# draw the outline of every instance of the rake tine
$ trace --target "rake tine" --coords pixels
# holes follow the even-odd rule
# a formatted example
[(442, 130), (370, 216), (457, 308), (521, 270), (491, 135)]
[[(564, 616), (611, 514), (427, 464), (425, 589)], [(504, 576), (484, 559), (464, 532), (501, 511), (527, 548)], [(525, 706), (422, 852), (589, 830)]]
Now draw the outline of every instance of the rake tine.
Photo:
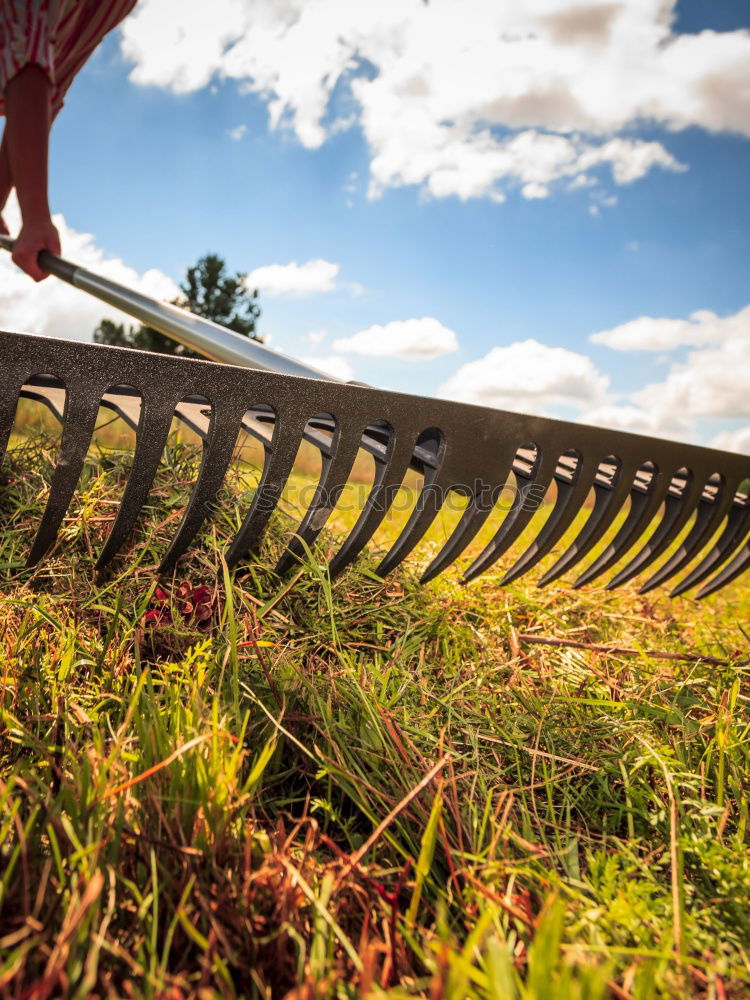
[[(243, 430), (265, 446), (270, 445), (272, 440), (273, 426), (259, 418), (259, 413), (264, 411), (257, 411), (249, 410), (243, 418)], [(331, 451), (331, 436), (324, 431), (308, 422), (303, 432), (303, 439), (318, 449), (323, 457), (330, 457)], [(361, 447), (368, 448), (368, 438), (363, 436)]]
[(9, 379), (4, 384), (0, 384), (0, 465), (4, 459), (8, 443), (13, 426), (20, 392), (18, 385)]
[(410, 553), (434, 520), (443, 505), (444, 499), (451, 485), (446, 475), (442, 475), (446, 453), (446, 441), (441, 431), (433, 427), (425, 430), (418, 437), (414, 447), (413, 457), (423, 450), (428, 459), (422, 466), (422, 486), (409, 520), (386, 555), (374, 571), (383, 578)]
[(551, 451), (537, 456), (529, 481), (524, 487), (518, 488), (514, 501), (495, 536), (465, 572), (461, 582), (466, 584), (484, 572), (499, 559), (502, 555), (517, 539), (541, 505), (557, 465), (557, 456)]
[(98, 572), (102, 571), (120, 549), (132, 530), (151, 489), (167, 440), (175, 407), (174, 401), (151, 400), (145, 397), (141, 404), (141, 414), (137, 428), (136, 445), (133, 463), (115, 520), (98, 558), (95, 567)]
[(750, 541), (746, 543), (730, 564), (704, 586), (696, 595), (696, 599), (704, 599), (730, 583), (750, 566)]
[(28, 386), (24, 386), (18, 395), (23, 398), (29, 399), (44, 405), (58, 422), (62, 425), (64, 417), (65, 390), (61, 387), (57, 390), (47, 387), (36, 389)]
[[(494, 469), (486, 471), (494, 482), (504, 484), (493, 489), (488, 483), (482, 483), (481, 487), (472, 491), (469, 502), (458, 524), (444, 546), (426, 569), (420, 581), (424, 584), (430, 581), (446, 569), (465, 549), (472, 541), (494, 509), (507, 481), (507, 473), (512, 470), (517, 451), (508, 447), (494, 462)], [(533, 470), (533, 459), (530, 466)]]
[(275, 572), (282, 575), (288, 571), (304, 553), (304, 545), (311, 547), (338, 502), (354, 463), (361, 439), (361, 433), (349, 433), (345, 435), (337, 424), (335, 436), (331, 444), (332, 455), (323, 455), (322, 473), (312, 501), (294, 537), (281, 557), (275, 568)]
[(390, 439), (384, 459), (376, 459), (375, 479), (355, 526), (329, 564), (329, 572), (332, 578), (340, 573), (353, 562), (379, 527), (389, 510), (402, 484), (412, 456), (414, 447), (413, 440), (393, 434)]
[(179, 557), (183, 554), (206, 519), (218, 506), (217, 497), (232, 456), (240, 424), (246, 407), (241, 405), (214, 404), (208, 434), (203, 450), (201, 465), (196, 484), (179, 528), (159, 566), (159, 573), (165, 574), (171, 571)]
[(436, 469), (425, 469), (423, 486), (407, 523), (391, 548), (375, 570), (377, 575), (384, 577), (405, 559), (420, 541), (437, 516), (443, 505), (445, 496), (450, 488), (449, 482), (444, 476), (440, 477), (440, 467)]
[(729, 559), (742, 542), (750, 524), (750, 500), (746, 499), (744, 504), (736, 503), (730, 510), (722, 533), (711, 550), (704, 558), (670, 593), (670, 597), (676, 597), (699, 584), (716, 569)]
[(725, 516), (732, 502), (734, 490), (727, 488), (726, 483), (722, 480), (713, 499), (707, 498), (705, 494), (700, 499), (695, 521), (690, 531), (678, 549), (663, 566), (640, 587), (638, 593), (644, 594), (661, 585), (677, 573), (690, 562), (712, 535)]
[(603, 485), (595, 479), (594, 486), (595, 493), (594, 506), (582, 529), (565, 552), (549, 570), (539, 580), (538, 586), (543, 587), (557, 579), (574, 567), (587, 554), (606, 532), (620, 511), (632, 486), (635, 469), (631, 467), (624, 469), (619, 463), (615, 469), (610, 485)]
[(251, 550), (257, 547), (266, 525), (277, 505), (292, 468), (307, 420), (306, 416), (288, 414), (276, 415), (272, 445), (267, 448), (263, 470), (250, 507), (227, 553), (227, 564), (231, 568)]
[(673, 496), (668, 490), (665, 500), (665, 508), (659, 525), (639, 552), (606, 586), (607, 591), (623, 585), (642, 571), (661, 555), (686, 524), (700, 499), (703, 487), (691, 472), (680, 496)]
[(507, 585), (535, 566), (552, 548), (565, 532), (579, 512), (592, 484), (598, 465), (584, 476), (583, 471), (584, 458), (578, 455), (577, 464), (569, 479), (556, 476), (557, 484), (557, 494), (554, 506), (538, 536), (501, 580), (501, 586)]
[(608, 569), (615, 563), (632, 547), (651, 521), (661, 502), (667, 486), (660, 482), (661, 474), (655, 469), (651, 479), (643, 491), (632, 484), (630, 492), (631, 506), (627, 516), (614, 538), (604, 552), (571, 584), (574, 590), (590, 582)]
[(101, 394), (89, 387), (75, 389), (69, 386), (66, 397), (65, 417), (58, 461), (53, 474), (48, 502), (26, 563), (29, 568), (35, 565), (53, 544), (78, 482), (96, 422)]
[(124, 421), (131, 430), (137, 433), (140, 422), (140, 411), (143, 405), (139, 397), (132, 398), (113, 392), (104, 395), (100, 405), (108, 408)]
[(270, 447), (273, 439), (273, 433), (274, 425), (260, 420), (257, 413), (249, 409), (243, 417), (242, 425), (244, 432), (259, 441), (265, 448)]
[(207, 403), (199, 403), (187, 401), (182, 399), (175, 408), (174, 416), (201, 439), (202, 443), (206, 445), (210, 439), (212, 423), (211, 413), (204, 413), (208, 407)]
[(473, 494), (458, 524), (449, 539), (437, 555), (427, 567), (420, 579), (421, 584), (425, 584), (431, 581), (452, 564), (470, 543), (481, 528), (492, 511), (492, 505), (487, 505), (478, 494)]
[(483, 490), (473, 493), (465, 510), (458, 524), (444, 546), (428, 566), (421, 578), (420, 583), (426, 584), (436, 577), (455, 561), (458, 557), (470, 543), (481, 528), (493, 509), (494, 503), (488, 502), (486, 494)]

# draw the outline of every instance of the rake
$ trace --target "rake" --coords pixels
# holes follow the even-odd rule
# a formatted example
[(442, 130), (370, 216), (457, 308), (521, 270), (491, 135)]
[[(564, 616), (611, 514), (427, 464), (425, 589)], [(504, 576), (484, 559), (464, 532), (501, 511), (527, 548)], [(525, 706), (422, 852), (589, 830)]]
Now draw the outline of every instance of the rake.
[[(541, 587), (573, 571), (613, 529), (605, 547), (570, 584), (576, 588), (592, 582), (629, 557), (605, 586), (611, 590), (646, 572), (679, 538), (681, 544), (639, 588), (642, 594), (684, 573), (670, 595), (675, 596), (703, 584), (696, 596), (702, 599), (730, 583), (750, 567), (750, 457), (623, 432), (344, 383), (211, 322), (148, 297), (45, 252), (38, 257), (44, 270), (116, 307), (205, 356), (207, 361), (18, 333), (0, 332), (0, 460), (5, 452), (20, 396), (43, 402), (63, 425), (60, 449), (47, 504), (26, 565), (35, 566), (52, 546), (76, 488), (101, 404), (118, 413), (137, 434), (132, 468), (116, 515), (95, 567), (101, 572), (130, 537), (158, 469), (175, 414), (203, 438), (202, 464), (184, 515), (158, 569), (169, 573), (216, 506), (241, 428), (262, 443), (264, 466), (248, 510), (225, 556), (231, 568), (256, 548), (288, 480), (302, 439), (321, 451), (321, 475), (309, 506), (275, 569), (286, 573), (315, 541), (339, 500), (360, 448), (374, 458), (374, 479), (357, 522), (329, 564), (334, 576), (356, 560), (387, 514), (410, 467), (424, 478), (409, 520), (375, 571), (384, 577), (413, 551), (452, 493), (467, 499), (465, 509), (452, 533), (422, 574), (423, 583), (445, 571), (467, 548), (495, 509), (504, 514), (495, 534), (464, 572), (464, 583), (487, 571), (520, 539), (554, 483), (557, 491), (548, 516), (499, 583), (505, 585), (534, 569), (560, 542), (594, 491), (586, 521), (538, 582)], [(0, 235), (0, 246), (12, 251), (13, 241)]]

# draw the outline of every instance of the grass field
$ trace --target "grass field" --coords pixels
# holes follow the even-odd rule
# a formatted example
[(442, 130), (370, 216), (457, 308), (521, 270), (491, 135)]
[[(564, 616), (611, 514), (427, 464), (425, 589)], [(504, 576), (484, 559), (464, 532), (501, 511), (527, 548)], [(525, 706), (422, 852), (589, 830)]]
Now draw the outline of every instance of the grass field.
[[(422, 589), (417, 572), (449, 532), (457, 511), (437, 523), (411, 562), (382, 582), (371, 571), (409, 512), (394, 514), (358, 566), (331, 584), (324, 564), (357, 512), (338, 513), (315, 553), (285, 581), (270, 571), (295, 525), (294, 505), (313, 472), (308, 455), (257, 559), (228, 575), (220, 556), (247, 507), (248, 467), (233, 472), (233, 491), (173, 579), (157, 582), (153, 573), (195, 481), (197, 449), (174, 439), (134, 541), (104, 582), (93, 583), (92, 566), (126, 479), (129, 452), (113, 433), (91, 458), (53, 554), (34, 573), (21, 568), (44, 505), (56, 443), (48, 428), (28, 423), (4, 465), (0, 490), (0, 684), (0, 997), (289, 997), (401, 997), (548, 1000), (696, 997), (718, 1000), (750, 996), (750, 861), (748, 828), (750, 649), (750, 579), (703, 603), (624, 591), (535, 589), (533, 577), (501, 590), (502, 567), (463, 588), (454, 570)], [(353, 483), (345, 498), (355, 508), (365, 487)]]

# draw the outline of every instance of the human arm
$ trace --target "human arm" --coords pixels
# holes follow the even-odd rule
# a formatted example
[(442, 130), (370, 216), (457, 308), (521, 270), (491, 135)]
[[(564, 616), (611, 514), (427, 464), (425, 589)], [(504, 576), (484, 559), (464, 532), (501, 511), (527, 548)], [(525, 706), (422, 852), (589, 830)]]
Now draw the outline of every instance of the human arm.
[(0, 234), (8, 235), (8, 230), (2, 215), (4, 209), (11, 191), (13, 187), (13, 183), (5, 135), (0, 143)]
[(6, 124), (0, 156), (0, 186), (3, 179), (3, 149), (7, 158), (10, 177), (16, 189), (22, 216), (22, 228), (16, 240), (13, 256), (15, 263), (38, 282), (48, 275), (38, 266), (37, 255), (42, 249), (60, 255), (59, 235), (51, 219), (48, 198), (48, 152), (51, 111), (51, 83), (45, 71), (37, 64), (27, 64), (7, 82), (4, 93)]

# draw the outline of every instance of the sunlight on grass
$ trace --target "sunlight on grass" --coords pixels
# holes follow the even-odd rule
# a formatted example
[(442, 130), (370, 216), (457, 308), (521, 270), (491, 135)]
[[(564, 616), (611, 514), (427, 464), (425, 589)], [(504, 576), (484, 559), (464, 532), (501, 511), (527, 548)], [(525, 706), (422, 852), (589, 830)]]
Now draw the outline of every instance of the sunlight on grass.
[[(47, 996), (407, 997), (542, 1000), (745, 996), (750, 990), (750, 859), (748, 839), (750, 583), (744, 578), (706, 602), (599, 589), (537, 588), (534, 582), (586, 521), (586, 510), (532, 575), (502, 590), (497, 580), (531, 540), (551, 508), (546, 507), (495, 569), (463, 588), (456, 567), (425, 588), (415, 581), (455, 527), (462, 505), (439, 514), (413, 558), (383, 582), (372, 572), (413, 506), (419, 482), (409, 478), (369, 552), (339, 579), (330, 582), (324, 563), (354, 524), (367, 492), (367, 470), (347, 486), (333, 520), (310, 558), (283, 580), (271, 571), (311, 499), (315, 458), (303, 452), (259, 553), (228, 575), (220, 560), (257, 486), (263, 453), (239, 449), (221, 505), (172, 579), (153, 576), (194, 483), (200, 449), (188, 434), (171, 440), (134, 538), (102, 582), (93, 583), (92, 567), (121, 495), (132, 453), (114, 423), (100, 429), (57, 547), (36, 571), (22, 568), (42, 510), (55, 451), (44, 422), (15, 435), (0, 487), (0, 562), (4, 576), (0, 608), (0, 984), (9, 997), (44, 988)], [(492, 517), (473, 545), (481, 549), (498, 527)]]

